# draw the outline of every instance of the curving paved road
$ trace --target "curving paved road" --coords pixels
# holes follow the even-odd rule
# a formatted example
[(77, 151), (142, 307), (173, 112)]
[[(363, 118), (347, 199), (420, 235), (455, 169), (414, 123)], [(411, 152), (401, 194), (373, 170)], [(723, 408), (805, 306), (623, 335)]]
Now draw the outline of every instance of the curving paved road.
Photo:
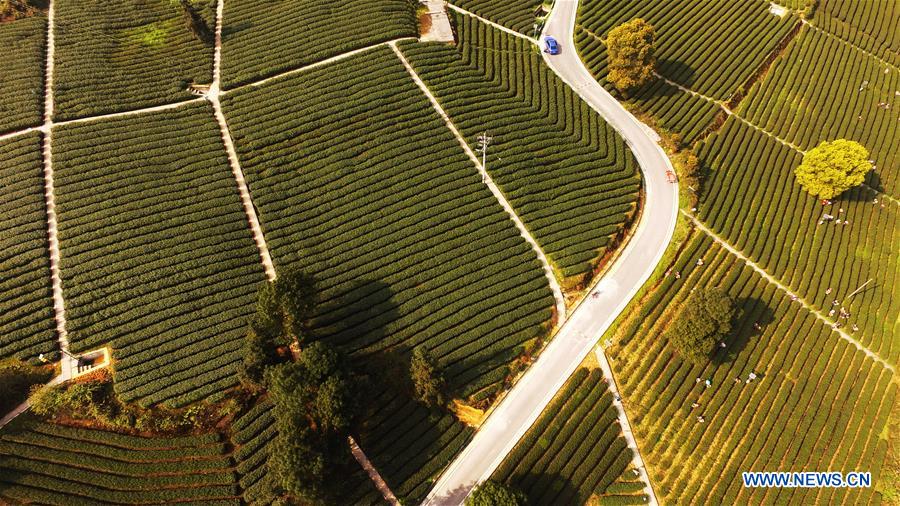
[(625, 138), (639, 163), (643, 176), (645, 200), (642, 216), (635, 233), (619, 257), (591, 292), (575, 310), (540, 356), (490, 415), (469, 444), (444, 472), (424, 501), (426, 505), (460, 505), (474, 486), (488, 478), (529, 428), (552, 398), (655, 269), (673, 234), (678, 210), (678, 186), (667, 182), (665, 172), (671, 165), (652, 130), (639, 122), (593, 79), (576, 54), (573, 36), (577, 0), (557, 0), (543, 33), (554, 36), (562, 44), (561, 54), (544, 58), (551, 68)]

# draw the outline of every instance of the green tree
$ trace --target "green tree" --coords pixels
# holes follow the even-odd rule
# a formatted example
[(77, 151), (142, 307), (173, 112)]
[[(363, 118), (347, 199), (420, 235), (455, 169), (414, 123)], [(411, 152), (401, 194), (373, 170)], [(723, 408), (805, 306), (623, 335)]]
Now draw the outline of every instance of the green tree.
[(617, 89), (626, 94), (650, 82), (654, 79), (656, 60), (654, 49), (655, 39), (655, 30), (651, 24), (640, 18), (636, 18), (616, 27), (609, 32), (606, 41), (608, 60), (608, 79)]
[(443, 407), (446, 403), (445, 393), (446, 383), (438, 367), (437, 362), (425, 346), (418, 346), (413, 351), (410, 362), (410, 375), (414, 388), (416, 397), (428, 407)]
[(795, 169), (796, 178), (801, 187), (812, 195), (822, 199), (829, 199), (839, 195), (845, 191), (862, 183), (866, 174), (872, 169), (872, 165), (869, 161), (869, 152), (859, 143), (844, 139), (840, 139), (829, 142), (824, 141), (804, 155), (802, 163)]
[(526, 503), (526, 498), (523, 493), (497, 481), (488, 480), (475, 488), (471, 495), (465, 501), (466, 506), (524, 506)]
[(271, 366), (266, 369), (266, 383), (270, 398), (275, 406), (275, 420), (277, 435), (268, 461), (282, 489), (305, 504), (335, 503), (340, 492), (339, 479), (349, 460), (346, 437), (351, 424), (356, 417), (359, 382), (350, 373), (344, 356), (322, 342), (314, 342), (303, 349), (297, 361)]
[(685, 359), (695, 363), (701, 363), (709, 358), (710, 354), (715, 348), (718, 341), (729, 333), (731, 329), (731, 321), (736, 312), (735, 306), (733, 301), (724, 290), (718, 287), (698, 289), (691, 293), (680, 309), (674, 321), (666, 332), (668, 338), (674, 344), (678, 351)]
[(265, 283), (258, 289), (255, 313), (251, 320), (242, 351), (243, 361), (238, 370), (239, 380), (246, 386), (252, 389), (262, 388), (263, 372), (267, 367), (286, 360), (286, 356), (279, 355), (277, 348), (289, 346), (294, 341), (302, 344), (310, 332), (308, 323), (316, 304), (315, 280), (311, 277), (299, 271), (287, 270), (274, 281)]
[(328, 501), (324, 486), (326, 480), (328, 463), (326, 454), (315, 446), (316, 437), (308, 426), (277, 421), (276, 425), (278, 432), (273, 442), (269, 455), (268, 466), (273, 473), (281, 489), (288, 494), (310, 504), (322, 504)]
[(266, 367), (279, 362), (280, 357), (277, 352), (277, 346), (272, 336), (259, 332), (255, 327), (251, 326), (245, 339), (242, 351), (242, 363), (238, 370), (238, 375), (241, 383), (252, 389), (260, 389)]
[(263, 284), (258, 291), (257, 298), (256, 313), (251, 324), (260, 330), (281, 337), (280, 342), (287, 345), (295, 338), (302, 342), (304, 334), (308, 332), (308, 321), (317, 302), (317, 297), (314, 278), (300, 271), (288, 270), (279, 275), (274, 281)]

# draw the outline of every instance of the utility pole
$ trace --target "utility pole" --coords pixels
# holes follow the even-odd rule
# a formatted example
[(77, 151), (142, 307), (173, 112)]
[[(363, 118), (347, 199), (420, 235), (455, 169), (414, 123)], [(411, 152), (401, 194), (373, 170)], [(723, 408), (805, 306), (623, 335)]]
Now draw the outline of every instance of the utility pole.
[(488, 136), (486, 132), (477, 138), (479, 145), (478, 150), (482, 156), (482, 167), (483, 171), (482, 178), (482, 182), (486, 183), (487, 168), (486, 163), (486, 156), (488, 145), (492, 142), (492, 137)]
[(864, 287), (870, 283), (874, 279), (870, 279), (864, 283), (855, 290), (845, 298), (845, 300), (849, 299), (861, 291)]

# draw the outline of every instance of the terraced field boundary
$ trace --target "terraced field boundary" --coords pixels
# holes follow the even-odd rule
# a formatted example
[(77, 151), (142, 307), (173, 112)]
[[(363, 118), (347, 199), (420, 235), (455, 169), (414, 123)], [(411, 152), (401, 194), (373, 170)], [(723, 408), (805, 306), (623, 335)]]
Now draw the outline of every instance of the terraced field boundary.
[(641, 480), (646, 485), (644, 490), (650, 499), (648, 504), (653, 505), (658, 505), (659, 503), (642, 456), (640, 452), (640, 448), (635, 438), (621, 399), (619, 392), (618, 384), (613, 373), (612, 368), (606, 355), (605, 350), (602, 345), (598, 345), (595, 349), (595, 355), (605, 378), (609, 378), (608, 387), (609, 391), (615, 396), (616, 400), (613, 404), (622, 433), (628, 443), (628, 447), (632, 450), (632, 464), (639, 474)]
[(43, 164), (45, 179), (45, 195), (47, 211), (50, 260), (54, 312), (59, 343), (62, 354), (60, 358), (61, 369), (60, 380), (64, 381), (72, 377), (74, 365), (68, 351), (69, 343), (66, 328), (65, 305), (63, 296), (60, 269), (60, 249), (59, 245), (52, 161), (52, 134), (54, 107), (53, 82), (55, 49), (54, 27), (55, 7), (53, 0), (48, 1), (47, 43), (47, 58), (45, 70), (45, 101), (43, 133)]
[(339, 54), (311, 64), (289, 70), (263, 79), (227, 89), (220, 89), (219, 95), (225, 95), (247, 87), (257, 87), (282, 78), (288, 76), (340, 61), (351, 57), (386, 45), (390, 45), (405, 40), (415, 40), (415, 38), (409, 37), (401, 37)]
[(530, 233), (477, 157), (431, 92), (409, 63), (394, 41), (388, 44), (400, 60), (413, 80), (427, 98), (453, 134), (466, 154), (472, 161), (478, 170), (485, 184), (513, 221), (523, 237), (531, 245), (542, 265), (556, 302), (557, 327), (565, 320), (567, 315), (564, 295), (544, 252)]
[(681, 213), (688, 217), (695, 226), (732, 254), (741, 260), (768, 281), (779, 289), (798, 301), (802, 306), (827, 325), (843, 339), (853, 345), (867, 356), (895, 374), (895, 368), (877, 354), (863, 345), (857, 340), (839, 328), (833, 328), (835, 322), (829, 319), (814, 307), (810, 305), (784, 285), (777, 279), (769, 274), (763, 269), (706, 226), (698, 219), (685, 210), (681, 210)]
[(399, 506), (400, 503), (396, 497), (375, 467), (373, 466), (368, 458), (352, 436), (348, 436), (348, 441), (352, 455), (365, 471), (375, 486), (383, 496), (385, 500), (392, 506)]
[(21, 135), (26, 135), (29, 133), (38, 132), (42, 133), (46, 131), (46, 127), (42, 124), (41, 126), (34, 127), (30, 127), (25, 129), (13, 131), (2, 135), (0, 135), (0, 141), (4, 141)]
[(219, 126), (222, 138), (230, 165), (240, 193), (242, 204), (265, 270), (266, 276), (269, 281), (275, 280), (277, 276), (250, 194), (239, 160), (230, 130), (223, 114), (219, 97), (221, 85), (221, 53), (224, 0), (218, 0), (216, 8), (216, 19), (213, 70), (213, 79), (210, 89), (205, 98), (213, 105), (214, 115)]
[(733, 109), (738, 107), (740, 103), (747, 95), (754, 84), (763, 80), (775, 62), (785, 54), (792, 43), (801, 34), (803, 25), (802, 23), (796, 23), (794, 27), (782, 38), (774, 49), (769, 53), (765, 59), (758, 67), (736, 91), (728, 98), (727, 103), (728, 108)]

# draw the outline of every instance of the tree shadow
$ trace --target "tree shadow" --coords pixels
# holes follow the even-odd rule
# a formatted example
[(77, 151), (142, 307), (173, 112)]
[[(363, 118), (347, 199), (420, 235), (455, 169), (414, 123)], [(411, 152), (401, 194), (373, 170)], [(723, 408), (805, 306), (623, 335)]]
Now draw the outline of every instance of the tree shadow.
[(379, 280), (359, 280), (353, 282), (348, 288), (335, 297), (321, 302), (310, 324), (313, 338), (322, 339), (352, 355), (365, 348), (381, 345), (382, 349), (391, 347), (384, 340), (387, 335), (386, 326), (398, 317), (398, 305), (393, 299), (394, 293), (392, 287), (386, 282)]
[(651, 82), (643, 86), (634, 93), (632, 98), (637, 101), (646, 101), (655, 98), (668, 98), (682, 93), (678, 88), (668, 83), (661, 79), (656, 79)]
[(252, 28), (254, 26), (252, 22), (246, 21), (241, 22), (224, 24), (222, 28), (222, 41), (225, 42), (229, 40), (231, 36), (242, 31)]
[(884, 193), (884, 188), (882, 183), (882, 179), (879, 173), (875, 170), (870, 170), (866, 175), (864, 183), (876, 191), (880, 193)]
[(774, 313), (767, 303), (760, 298), (751, 296), (737, 299), (734, 303), (738, 309), (738, 313), (733, 320), (731, 333), (724, 342), (726, 347), (717, 347), (710, 358), (714, 365), (719, 365), (734, 362), (736, 358), (746, 347), (751, 340), (758, 338), (765, 332), (768, 325), (774, 322)]
[(666, 59), (659, 59), (657, 62), (657, 72), (668, 79), (681, 85), (689, 88), (695, 81), (695, 72), (694, 68), (678, 60)]
[(472, 490), (473, 487), (464, 485), (450, 491), (446, 494), (442, 496), (436, 497), (434, 503), (438, 505), (459, 505), (463, 504), (466, 498)]
[[(448, 465), (469, 439), (472, 431), (459, 422), (447, 411), (428, 408), (410, 395), (411, 385), (408, 385), (408, 373), (402, 369), (378, 370), (377, 365), (385, 362), (374, 360), (365, 377), (369, 394), (366, 399), (365, 416), (356, 431), (357, 440), (369, 459), (389, 486), (404, 502), (417, 503), (428, 493), (441, 470)], [(460, 504), (465, 495), (461, 495), (460, 501), (447, 504)], [(407, 362), (401, 358), (400, 364)]]
[(571, 482), (571, 477), (564, 476), (559, 473), (531, 473), (515, 476), (511, 480), (513, 487), (526, 493), (528, 506), (548, 506), (562, 504), (583, 504), (588, 497), (579, 497), (579, 488)]
[(845, 202), (870, 202), (877, 197), (879, 193), (883, 193), (883, 188), (880, 176), (874, 171), (869, 171), (864, 182), (865, 186), (861, 185), (847, 190), (832, 200), (836, 203)]

